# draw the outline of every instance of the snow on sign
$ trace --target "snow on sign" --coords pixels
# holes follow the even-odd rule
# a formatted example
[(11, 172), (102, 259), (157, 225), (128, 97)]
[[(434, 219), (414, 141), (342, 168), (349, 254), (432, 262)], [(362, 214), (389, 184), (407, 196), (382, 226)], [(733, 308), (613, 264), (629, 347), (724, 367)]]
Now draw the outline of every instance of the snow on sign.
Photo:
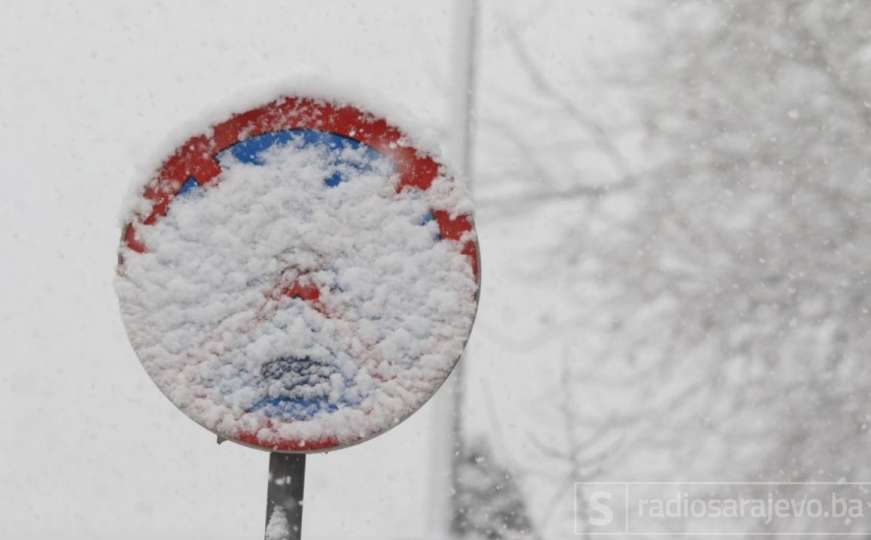
[(116, 287), (128, 336), (147, 372), (169, 399), (188, 416), (221, 437), (266, 450), (285, 452), (319, 452), (361, 442), (393, 427), (416, 410), (441, 386), (463, 352), (476, 312), (479, 283), (478, 253), (469, 200), (445, 167), (400, 128), (347, 102), (290, 95), (233, 116), (188, 139), (167, 157), (153, 177), (137, 191), (123, 230)]

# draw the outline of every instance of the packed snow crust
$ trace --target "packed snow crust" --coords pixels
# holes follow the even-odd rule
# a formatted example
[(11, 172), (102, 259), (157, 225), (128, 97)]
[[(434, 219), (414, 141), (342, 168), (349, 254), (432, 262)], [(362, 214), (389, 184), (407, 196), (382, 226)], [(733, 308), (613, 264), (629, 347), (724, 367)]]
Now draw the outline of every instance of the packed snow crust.
[[(294, 440), (296, 450), (327, 449), (357, 443), (391, 428), (420, 407), (445, 380), (463, 351), (476, 312), (478, 283), (461, 245), (474, 238), (471, 230), (459, 241), (442, 240), (431, 211), (467, 212), (471, 205), (458, 185), (441, 171), (429, 189), (397, 189), (398, 178), (391, 160), (363, 144), (336, 139), (327, 134), (301, 130), (243, 143), (218, 157), (222, 173), (208, 185), (185, 184), (161, 219), (136, 231), (147, 250), (140, 254), (123, 244), (116, 288), (128, 335), (147, 372), (172, 402), (197, 422), (225, 438), (250, 441), (253, 433), (260, 447)], [(148, 205), (141, 203), (129, 207), (140, 215)]]
[(289, 540), (291, 537), (290, 525), (285, 512), (282, 507), (276, 505), (270, 515), (265, 531), (265, 540)]

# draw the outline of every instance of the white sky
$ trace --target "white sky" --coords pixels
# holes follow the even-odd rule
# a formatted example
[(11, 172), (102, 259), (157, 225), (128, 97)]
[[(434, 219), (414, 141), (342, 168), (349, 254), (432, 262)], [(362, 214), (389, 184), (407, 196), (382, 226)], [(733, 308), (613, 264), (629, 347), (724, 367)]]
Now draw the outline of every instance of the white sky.
[[(213, 436), (181, 415), (148, 379), (126, 340), (112, 287), (122, 198), (140, 170), (176, 129), (231, 94), (292, 76), (295, 71), (312, 69), (346, 84), (359, 83), (443, 126), (450, 83), (450, 2), (371, 1), (345, 2), (47, 2), (21, 0), (5, 3), (0, 26), (0, 340), (4, 344), (0, 388), (0, 537), (18, 540), (56, 538), (116, 539), (257, 538), (262, 536), (268, 454), (229, 444), (216, 446)], [(361, 446), (309, 459), (304, 533), (307, 538), (427, 537), (430, 414), (426, 408), (400, 427)], [(542, 311), (558, 310), (559, 294), (546, 282), (533, 283), (514, 272), (517, 258), (528, 256), (551, 227), (547, 213), (527, 215), (525, 222), (488, 222), (486, 214), (478, 216), (484, 260), (484, 288), (478, 328), (471, 347), (472, 425), (493, 425), (479, 390), (486, 384), (512, 460), (523, 459), (523, 424), (537, 421), (523, 413), (547, 388), (529, 388), (545, 357), (500, 341), (487, 327), (517, 332), (536, 324)], [(556, 29), (538, 43), (551, 70), (558, 75), (583, 47), (607, 50), (615, 40), (616, 15), (605, 1), (596, 3), (564, 2), (535, 23)], [(539, 8), (532, 2), (511, 5), (485, 1), (484, 77), (493, 77), (486, 85), (512, 84), (500, 37), (513, 18), (525, 19)]]

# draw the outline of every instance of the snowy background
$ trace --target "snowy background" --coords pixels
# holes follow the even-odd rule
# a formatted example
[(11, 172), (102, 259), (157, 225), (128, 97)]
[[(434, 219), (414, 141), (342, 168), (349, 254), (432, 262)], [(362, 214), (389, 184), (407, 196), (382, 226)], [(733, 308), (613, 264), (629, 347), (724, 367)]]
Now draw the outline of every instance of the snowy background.
[[(470, 489), (464, 496), (470, 510), (457, 529), (471, 536), (486, 534), (476, 507), (510, 508), (496, 538), (511, 537), (514, 526), (537, 538), (570, 538), (573, 532), (572, 485), (574, 481), (871, 481), (867, 455), (871, 375), (868, 338), (871, 181), (867, 144), (871, 123), (869, 10), (843, 1), (721, 2), (565, 2), (482, 2), (474, 166), (483, 269), (481, 305), (467, 360), (466, 444), (469, 485), (510, 474), (502, 496)], [(0, 379), (0, 537), (20, 539), (258, 538), (262, 535), (267, 455), (231, 444), (216, 445), (214, 437), (178, 413), (151, 383), (126, 340), (112, 287), (122, 198), (178, 128), (231, 95), (313, 71), (347, 85), (357, 82), (419, 115), (450, 145), (456, 74), (452, 46), (456, 20), (451, 2), (11, 2), (0, 11), (0, 342), (4, 343)], [(307, 538), (429, 538), (438, 535), (439, 446), (433, 405), (366, 445), (309, 458), (304, 533)], [(810, 531), (814, 524), (791, 522), (792, 531)], [(867, 521), (844, 524), (846, 530), (869, 529)]]

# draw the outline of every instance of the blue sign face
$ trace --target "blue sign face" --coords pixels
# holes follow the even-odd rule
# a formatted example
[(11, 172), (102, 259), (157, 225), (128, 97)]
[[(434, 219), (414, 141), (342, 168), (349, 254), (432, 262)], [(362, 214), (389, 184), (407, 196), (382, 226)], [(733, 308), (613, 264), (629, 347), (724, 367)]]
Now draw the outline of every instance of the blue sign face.
[[(342, 407), (354, 407), (366, 396), (358, 395), (351, 399), (347, 396), (337, 399), (331, 399), (328, 392), (311, 392), (312, 388), (330, 388), (333, 379), (337, 376), (343, 378), (346, 385), (351, 385), (352, 381), (332, 364), (310, 357), (282, 356), (263, 364), (259, 371), (261, 388), (278, 383), (286, 388), (280, 395), (261, 399), (245, 410), (250, 413), (261, 412), (268, 417), (288, 421), (306, 421), (324, 412), (333, 412)], [(220, 164), (229, 155), (240, 163), (258, 166), (267, 166), (263, 155), (271, 150), (291, 144), (298, 148), (316, 148), (327, 151), (331, 162), (338, 170), (324, 179), (326, 188), (333, 188), (348, 179), (341, 171), (343, 165), (356, 172), (371, 172), (374, 161), (387, 159), (370, 147), (356, 140), (336, 134), (304, 129), (295, 129), (268, 133), (247, 139), (231, 146), (215, 157)], [(179, 196), (193, 195), (199, 187), (196, 177), (189, 177), (177, 192)], [(287, 290), (284, 294), (307, 301), (316, 301), (320, 295), (317, 290), (310, 290), (308, 296), (302, 291)], [(432, 220), (432, 214), (428, 211), (419, 223), (424, 224)], [(354, 159), (347, 159), (346, 150), (353, 150)]]
[[(370, 147), (356, 140), (336, 134), (304, 129), (296, 129), (268, 133), (253, 137), (237, 143), (225, 150), (216, 157), (220, 163), (222, 156), (229, 152), (238, 162), (262, 166), (264, 162), (260, 155), (273, 147), (286, 145), (292, 142), (301, 147), (309, 147), (313, 146), (330, 149), (336, 161), (359, 170), (371, 169), (371, 162), (383, 156)], [(342, 159), (342, 151), (346, 149), (356, 150), (363, 147), (365, 152), (370, 164), (361, 164), (358, 160), (350, 161)], [(199, 184), (195, 177), (189, 176), (181, 186), (177, 194), (182, 195), (186, 194), (197, 188)], [(344, 180), (343, 176), (339, 171), (324, 180), (325, 184), (330, 187), (335, 187)]]
[[(228, 150), (239, 162), (259, 165), (263, 165), (261, 154), (273, 147), (286, 145), (292, 142), (300, 147), (316, 147), (329, 149), (336, 162), (345, 164), (356, 169), (371, 170), (371, 163), (377, 159), (384, 157), (372, 148), (354, 139), (335, 134), (312, 130), (298, 129), (296, 130), (286, 130), (269, 133), (247, 139), (232, 146)], [(368, 161), (361, 164), (359, 160), (344, 160), (341, 155), (345, 149), (357, 150), (361, 147), (365, 149), (364, 154)], [(334, 187), (344, 180), (341, 173), (337, 172), (324, 180), (327, 186)]]

